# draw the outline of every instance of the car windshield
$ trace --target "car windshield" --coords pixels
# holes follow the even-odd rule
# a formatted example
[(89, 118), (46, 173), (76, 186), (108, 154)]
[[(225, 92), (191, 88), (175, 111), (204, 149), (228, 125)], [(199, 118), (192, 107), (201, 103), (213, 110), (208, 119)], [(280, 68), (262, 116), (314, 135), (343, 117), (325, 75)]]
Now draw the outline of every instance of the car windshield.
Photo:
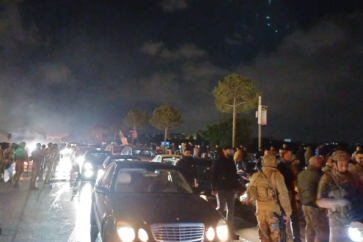
[(147, 156), (150, 157), (151, 155), (150, 151), (149, 150), (141, 149), (133, 149), (133, 155), (143, 156)]
[(172, 164), (173, 164), (177, 161), (181, 159), (181, 157), (177, 157), (173, 156), (174, 157), (165, 157), (162, 159), (163, 163)]
[(142, 161), (140, 159), (134, 158), (115, 158), (117, 159), (112, 159), (111, 162), (124, 161)]
[(172, 170), (161, 170), (149, 171), (145, 169), (121, 169), (119, 173), (116, 181), (115, 192), (120, 193), (158, 193), (189, 194), (193, 192), (190, 187), (178, 171)]
[(86, 159), (92, 161), (97, 162), (101, 162), (101, 163), (103, 162), (105, 158), (108, 154), (107, 152), (87, 152), (86, 157)]

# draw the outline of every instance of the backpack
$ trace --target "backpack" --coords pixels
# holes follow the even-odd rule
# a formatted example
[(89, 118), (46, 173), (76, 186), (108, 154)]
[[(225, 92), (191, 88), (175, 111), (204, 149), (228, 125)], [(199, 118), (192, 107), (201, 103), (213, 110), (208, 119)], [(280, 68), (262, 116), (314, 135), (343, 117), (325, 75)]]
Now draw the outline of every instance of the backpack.
[[(255, 181), (249, 188), (251, 197), (257, 201), (261, 201), (265, 202), (272, 201), (277, 199), (277, 193), (275, 187), (276, 186), (273, 186), (271, 182), (261, 170), (256, 174), (258, 174), (258, 178)], [(255, 186), (256, 181), (259, 179), (260, 178), (267, 180), (268, 184), (268, 187), (259, 187)], [(273, 183), (275, 184), (275, 180), (274, 177), (275, 173), (270, 177), (273, 179)]]

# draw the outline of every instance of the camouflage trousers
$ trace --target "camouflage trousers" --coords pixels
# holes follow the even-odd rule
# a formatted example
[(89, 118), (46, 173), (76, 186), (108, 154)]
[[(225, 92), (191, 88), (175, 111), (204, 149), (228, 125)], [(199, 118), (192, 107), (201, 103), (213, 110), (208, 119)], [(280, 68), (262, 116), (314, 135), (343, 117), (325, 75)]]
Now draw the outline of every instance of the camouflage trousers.
[(279, 219), (277, 214), (273, 212), (268, 211), (258, 210), (256, 214), (258, 225), (259, 238), (261, 242), (279, 242), (280, 240), (280, 234)]
[(308, 206), (303, 205), (302, 207), (306, 223), (305, 234), (305, 241), (308, 242), (328, 242), (329, 240), (329, 226), (327, 217), (325, 211), (320, 209), (316, 207)]

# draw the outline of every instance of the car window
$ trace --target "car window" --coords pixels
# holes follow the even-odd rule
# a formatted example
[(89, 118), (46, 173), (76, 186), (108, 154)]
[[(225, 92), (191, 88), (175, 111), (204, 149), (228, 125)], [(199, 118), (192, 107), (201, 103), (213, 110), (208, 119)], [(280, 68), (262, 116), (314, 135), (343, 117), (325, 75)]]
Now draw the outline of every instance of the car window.
[(152, 161), (153, 162), (159, 162), (160, 156), (157, 156), (153, 158)]
[(106, 168), (109, 164), (110, 157), (107, 157), (104, 161), (103, 166)]
[(124, 148), (124, 149), (121, 154), (122, 155), (132, 155), (131, 152), (131, 148)]
[(105, 173), (102, 179), (102, 183), (103, 187), (105, 187), (109, 189), (111, 185), (111, 183), (114, 173), (115, 169), (115, 165), (114, 165), (107, 167)]
[(178, 157), (172, 156), (174, 157), (164, 157), (162, 163), (173, 164), (177, 161), (181, 159), (182, 158)]
[(122, 147), (113, 147), (113, 153), (121, 154), (122, 150)]
[(145, 169), (121, 169), (118, 174), (115, 187), (115, 192), (122, 193), (173, 193), (177, 194), (182, 193), (192, 193), (191, 188), (178, 171), (174, 170), (162, 170), (148, 171)]
[(151, 152), (149, 150), (143, 149), (134, 149), (133, 151), (133, 155), (143, 156), (147, 157), (151, 157)]

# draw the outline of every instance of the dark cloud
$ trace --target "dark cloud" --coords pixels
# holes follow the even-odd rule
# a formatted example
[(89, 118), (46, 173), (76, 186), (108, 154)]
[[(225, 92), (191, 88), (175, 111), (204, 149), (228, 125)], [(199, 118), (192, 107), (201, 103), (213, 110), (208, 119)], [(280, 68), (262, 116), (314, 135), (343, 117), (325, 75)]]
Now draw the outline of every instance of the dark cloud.
[(184, 10), (188, 7), (188, 3), (187, 0), (162, 0), (161, 4), (160, 2), (160, 7), (166, 12), (174, 12), (180, 10)]

